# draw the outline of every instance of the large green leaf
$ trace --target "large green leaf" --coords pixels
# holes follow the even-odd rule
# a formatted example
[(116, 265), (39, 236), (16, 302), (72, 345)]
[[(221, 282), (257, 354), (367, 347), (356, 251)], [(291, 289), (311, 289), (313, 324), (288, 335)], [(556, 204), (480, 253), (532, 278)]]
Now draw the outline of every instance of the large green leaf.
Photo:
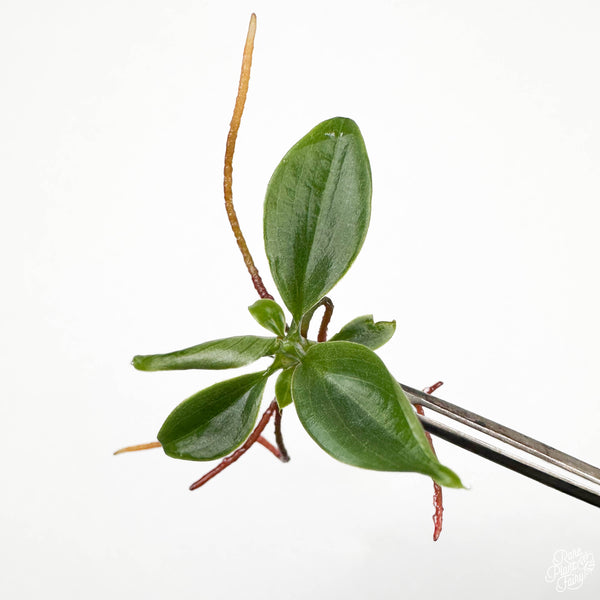
[(266, 251), (274, 280), (283, 299), (296, 321), (331, 289), (346, 272), (356, 257), (365, 239), (370, 217), (371, 187), (370, 165), (361, 133), (354, 121), (338, 117), (323, 122), (313, 129), (288, 152), (274, 172), (267, 189), (264, 210), (264, 231)]
[(244, 375), (218, 383), (195, 394), (176, 407), (163, 424), (157, 436), (166, 454), (175, 458), (190, 460), (211, 460), (227, 455), (244, 442), (251, 432), (255, 424), (264, 388), (268, 377), (263, 372)]
[(363, 468), (386, 471), (412, 471), (426, 474), (443, 486), (462, 487), (461, 481), (456, 474), (439, 463), (432, 450), (414, 410), (399, 385), (376, 354), (364, 346), (347, 341), (336, 341), (317, 344), (309, 348), (301, 364), (296, 367), (292, 380), (292, 395), (300, 420), (307, 431), (324, 450), (340, 461)]
[(329, 341), (348, 341), (361, 344), (373, 350), (378, 348), (385, 344), (393, 335), (395, 331), (396, 325), (395, 321), (388, 322), (382, 321), (374, 323), (372, 315), (366, 315), (357, 318), (348, 323), (336, 334)]
[(137, 369), (147, 371), (197, 369), (223, 369), (239, 367), (252, 363), (262, 357), (274, 354), (279, 347), (279, 341), (275, 338), (269, 338), (254, 336), (235, 336), (206, 342), (186, 349), (165, 354), (147, 355), (138, 355), (133, 358), (132, 364)]

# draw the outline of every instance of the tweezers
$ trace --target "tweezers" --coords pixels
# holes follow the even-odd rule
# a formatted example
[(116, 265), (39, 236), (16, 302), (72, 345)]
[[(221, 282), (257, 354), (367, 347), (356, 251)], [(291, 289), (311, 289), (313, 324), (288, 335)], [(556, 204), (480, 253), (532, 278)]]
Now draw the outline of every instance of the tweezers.
[[(600, 469), (525, 435), (491, 420), (434, 396), (401, 384), (410, 402), (414, 405), (419, 405), (436, 413), (497, 440), (518, 450), (517, 454), (508, 452), (502, 447), (493, 444), (425, 415), (418, 415), (425, 430), (429, 433), (496, 463), (564, 493), (600, 508)], [(530, 460), (526, 455), (534, 456), (542, 465)]]

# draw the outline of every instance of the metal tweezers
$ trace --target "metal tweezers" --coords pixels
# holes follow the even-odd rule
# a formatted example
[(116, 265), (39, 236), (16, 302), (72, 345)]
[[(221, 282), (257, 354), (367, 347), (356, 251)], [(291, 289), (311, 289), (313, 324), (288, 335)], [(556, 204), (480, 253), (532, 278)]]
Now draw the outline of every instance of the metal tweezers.
[[(414, 405), (420, 405), (454, 421), (519, 450), (516, 456), (499, 447), (447, 425), (426, 415), (418, 415), (425, 430), (429, 433), (514, 471), (595, 506), (600, 507), (600, 469), (498, 423), (436, 397), (401, 384), (410, 402)], [(537, 464), (526, 456), (528, 454), (540, 460), (542, 465)]]

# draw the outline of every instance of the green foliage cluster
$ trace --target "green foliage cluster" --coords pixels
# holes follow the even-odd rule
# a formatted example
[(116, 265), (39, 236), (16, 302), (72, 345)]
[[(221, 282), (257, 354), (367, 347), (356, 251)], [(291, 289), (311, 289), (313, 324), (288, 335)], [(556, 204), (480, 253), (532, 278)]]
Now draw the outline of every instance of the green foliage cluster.
[(371, 171), (363, 138), (356, 124), (351, 119), (337, 117), (318, 124), (285, 155), (269, 182), (264, 207), (264, 241), (271, 271), (282, 300), (292, 316), (288, 325), (283, 308), (273, 300), (261, 299), (248, 308), (251, 314), (272, 336), (237, 336), (207, 342), (178, 352), (133, 357), (135, 368), (147, 371), (182, 369), (224, 369), (244, 366), (268, 355), (274, 359), (266, 370), (222, 381), (195, 394), (177, 406), (162, 425), (157, 437), (166, 453), (174, 458), (203, 461), (225, 456), (243, 444), (255, 426), (267, 378), (277, 374), (275, 392), (280, 409), (293, 403), (302, 425), (319, 446), (336, 459), (362, 468), (385, 471), (411, 471), (425, 474), (444, 486), (461, 487), (459, 476), (437, 461), (414, 410), (402, 389), (374, 351), (393, 336), (396, 322), (374, 322), (371, 315), (355, 318), (328, 341), (319, 343), (307, 339), (308, 322), (324, 297), (345, 274), (360, 251), (368, 229), (371, 206)]

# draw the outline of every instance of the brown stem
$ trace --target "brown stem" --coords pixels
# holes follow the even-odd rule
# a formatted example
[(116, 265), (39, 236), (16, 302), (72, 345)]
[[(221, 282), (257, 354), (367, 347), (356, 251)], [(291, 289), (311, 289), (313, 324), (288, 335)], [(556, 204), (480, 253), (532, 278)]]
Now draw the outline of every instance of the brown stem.
[(443, 385), (443, 381), (439, 381), (434, 384), (424, 389), (423, 392), (429, 395), (433, 394), (433, 393)]
[(310, 323), (315, 312), (320, 306), (324, 306), (325, 308), (318, 334), (317, 341), (320, 342), (326, 341), (327, 335), (327, 328), (331, 319), (334, 307), (333, 303), (330, 298), (325, 296), (307, 313), (305, 315), (301, 322), (300, 332), (303, 337), (307, 338)]
[(332, 302), (328, 297), (324, 297), (321, 302), (325, 308), (318, 334), (317, 341), (320, 342), (325, 342), (327, 339), (327, 329), (333, 313), (334, 306)]
[[(434, 481), (433, 483), (434, 489), (433, 501), (434, 509), (433, 521), (434, 525), (433, 540), (437, 541), (442, 531), (443, 511), (443, 498), (442, 489), (440, 485)], [(434, 385), (430, 386), (423, 391), (427, 394), (431, 394), (441, 386), (444, 382), (438, 381)], [(436, 454), (432, 439), (429, 433), (425, 431), (425, 434), (429, 442), (434, 455)], [(421, 405), (416, 405), (416, 410), (418, 414), (423, 415), (425, 411)]]
[(255, 265), (240, 227), (239, 222), (233, 204), (232, 179), (233, 171), (233, 159), (236, 141), (240, 125), (249, 84), (256, 27), (256, 16), (253, 12), (250, 21), (243, 56), (238, 92), (226, 144), (224, 167), (224, 189), (225, 207), (230, 224), (247, 269), (250, 275), (255, 288), (261, 298), (274, 299), (267, 291)]
[(278, 407), (275, 413), (274, 421), (275, 437), (276, 442), (278, 450), (280, 454), (279, 458), (284, 462), (289, 462), (290, 458), (284, 443), (281, 428), (282, 410)]
[(277, 458), (283, 462), (288, 462), (283, 459), (282, 455), (279, 449), (273, 445), (261, 435), (258, 437), (257, 442), (267, 449)]
[(258, 424), (242, 446), (229, 456), (223, 459), (220, 464), (191, 485), (189, 489), (194, 490), (200, 487), (236, 461), (258, 440), (269, 421), (278, 407), (277, 403), (274, 399), (263, 414)]

